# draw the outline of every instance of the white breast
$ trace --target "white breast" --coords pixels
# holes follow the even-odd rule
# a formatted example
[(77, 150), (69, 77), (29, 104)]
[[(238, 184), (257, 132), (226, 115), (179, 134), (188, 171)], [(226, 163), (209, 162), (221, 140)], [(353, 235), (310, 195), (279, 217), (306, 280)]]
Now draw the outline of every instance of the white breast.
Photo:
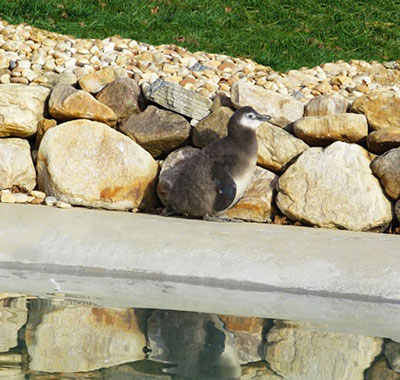
[(244, 173), (240, 176), (234, 178), (236, 185), (237, 190), (236, 193), (235, 200), (234, 198), (233, 204), (235, 204), (242, 196), (244, 192), (245, 192), (251, 181), (252, 176), (255, 168), (253, 170), (249, 170)]

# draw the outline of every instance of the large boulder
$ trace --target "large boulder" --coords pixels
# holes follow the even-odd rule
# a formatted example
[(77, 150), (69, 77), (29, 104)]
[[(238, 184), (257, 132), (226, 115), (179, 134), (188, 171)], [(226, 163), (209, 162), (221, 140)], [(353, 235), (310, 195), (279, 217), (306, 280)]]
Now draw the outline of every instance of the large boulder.
[(11, 188), (15, 186), (28, 191), (33, 190), (36, 185), (36, 174), (31, 155), (30, 146), (27, 140), (16, 138), (5, 138), (0, 140), (0, 190)]
[(149, 152), (155, 157), (168, 153), (182, 145), (190, 138), (191, 127), (188, 121), (182, 116), (173, 112), (159, 109), (156, 106), (149, 105), (144, 112), (132, 115), (121, 124), (120, 130)]
[(136, 81), (130, 78), (123, 78), (114, 81), (109, 84), (96, 95), (97, 100), (106, 105), (113, 110), (119, 120), (124, 119), (133, 114), (140, 112), (139, 103), (140, 88), (137, 84)]
[(290, 218), (304, 223), (327, 228), (340, 228), (358, 231), (367, 230), (379, 227), (385, 227), (392, 219), (392, 207), (391, 203), (384, 194), (378, 180), (371, 172), (370, 165), (372, 158), (368, 152), (359, 145), (340, 142), (336, 142), (324, 149), (316, 147), (309, 149), (300, 156), (294, 164), (290, 166), (280, 178), (278, 184), (277, 204), (281, 211)]
[(365, 376), (365, 380), (400, 380), (400, 374), (394, 371), (390, 368), (389, 367), (385, 359), (381, 358), (370, 368), (366, 371)]
[(47, 131), (42, 140), (38, 153), (38, 160), (37, 164), (39, 188), (47, 194), (55, 196), (59, 200), (75, 205), (123, 210), (135, 208), (143, 209), (155, 206), (155, 183), (158, 171), (158, 165), (151, 155), (129, 138), (101, 123), (85, 120), (75, 120), (60, 125)]
[(363, 380), (365, 371), (381, 351), (382, 347), (382, 338), (331, 333), (326, 331), (324, 326), (302, 322), (278, 321), (274, 327), (270, 330), (267, 336), (267, 347), (266, 360), (273, 371), (284, 379), (297, 380), (323, 379), (336, 380), (350, 379), (355, 380)]
[(37, 125), (40, 120), (44, 118), (45, 104), (47, 98), (50, 92), (48, 88), (40, 86), (28, 86), (21, 84), (0, 84), (0, 137), (16, 136), (17, 137), (27, 137), (36, 133), (37, 129)]
[(70, 85), (59, 84), (52, 89), (49, 101), (49, 111), (52, 116), (57, 119), (62, 120), (80, 119), (81, 118), (103, 122), (112, 126), (116, 124), (117, 118), (112, 109), (97, 100), (89, 93), (85, 91), (76, 89)]
[(384, 188), (386, 193), (394, 200), (400, 199), (400, 147), (398, 148), (389, 150), (384, 154), (374, 159), (371, 164), (371, 168), (373, 172), (379, 179)]
[(340, 114), (332, 114), (324, 116), (310, 116), (297, 120), (294, 124), (293, 130), (296, 136), (300, 138), (308, 144), (315, 145), (325, 146), (335, 141), (353, 142), (358, 143), (365, 139), (368, 134), (368, 126), (367, 121), (364, 115), (348, 113), (342, 113)]
[(400, 128), (400, 95), (393, 92), (385, 90), (386, 91), (373, 91), (356, 99), (352, 106), (352, 112), (363, 113), (367, 117), (369, 125), (373, 130), (377, 130), (383, 128), (395, 127)]
[(29, 370), (49, 372), (80, 372), (93, 370), (133, 361), (142, 360), (146, 356), (143, 352), (146, 342), (144, 334), (140, 331), (134, 311), (130, 309), (121, 310), (100, 308), (87, 306), (67, 306), (37, 314), (37, 322), (31, 317), (26, 332), (26, 341), (30, 359)]
[(400, 147), (400, 127), (388, 127), (390, 128), (385, 128), (377, 130), (369, 134), (367, 140), (368, 150), (372, 152), (377, 154), (381, 154), (391, 149), (395, 148)]
[(283, 129), (264, 121), (257, 130), (258, 152), (257, 164), (269, 170), (280, 172), (284, 170), (288, 164), (292, 162), (296, 157), (309, 148), (309, 146), (300, 139), (295, 137)]
[(238, 81), (232, 86), (231, 93), (232, 104), (237, 108), (245, 106), (251, 106), (258, 112), (262, 114), (267, 114), (271, 116), (270, 122), (281, 127), (285, 127), (289, 124), (303, 117), (304, 111), (304, 104), (301, 102), (290, 96), (280, 94), (246, 82)]
[(342, 96), (338, 95), (331, 95), (333, 96), (325, 95), (317, 96), (313, 98), (306, 104), (305, 109), (304, 116), (324, 116), (334, 114), (346, 113), (350, 103), (347, 99)]

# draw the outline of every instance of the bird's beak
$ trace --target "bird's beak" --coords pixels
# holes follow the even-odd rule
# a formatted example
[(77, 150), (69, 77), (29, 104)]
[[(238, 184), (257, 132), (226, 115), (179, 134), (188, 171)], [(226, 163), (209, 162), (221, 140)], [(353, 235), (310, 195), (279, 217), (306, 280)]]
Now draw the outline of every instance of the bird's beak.
[(272, 118), (271, 117), (270, 115), (266, 115), (258, 114), (257, 117), (258, 120), (263, 121), (268, 121)]

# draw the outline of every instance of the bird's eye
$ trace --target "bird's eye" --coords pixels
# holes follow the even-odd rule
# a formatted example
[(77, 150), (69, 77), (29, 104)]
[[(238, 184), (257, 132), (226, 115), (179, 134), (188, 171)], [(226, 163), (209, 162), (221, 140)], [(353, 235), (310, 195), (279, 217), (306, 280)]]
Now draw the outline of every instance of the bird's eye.
[(255, 115), (256, 114), (251, 113), (247, 116), (251, 119), (254, 119)]

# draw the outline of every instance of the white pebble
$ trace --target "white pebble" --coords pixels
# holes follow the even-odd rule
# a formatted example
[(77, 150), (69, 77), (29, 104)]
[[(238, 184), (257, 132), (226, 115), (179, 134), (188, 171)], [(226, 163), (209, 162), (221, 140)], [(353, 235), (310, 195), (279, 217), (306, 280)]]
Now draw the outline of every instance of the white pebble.
[(45, 199), (45, 204), (48, 206), (55, 206), (58, 201), (54, 196), (46, 196)]

